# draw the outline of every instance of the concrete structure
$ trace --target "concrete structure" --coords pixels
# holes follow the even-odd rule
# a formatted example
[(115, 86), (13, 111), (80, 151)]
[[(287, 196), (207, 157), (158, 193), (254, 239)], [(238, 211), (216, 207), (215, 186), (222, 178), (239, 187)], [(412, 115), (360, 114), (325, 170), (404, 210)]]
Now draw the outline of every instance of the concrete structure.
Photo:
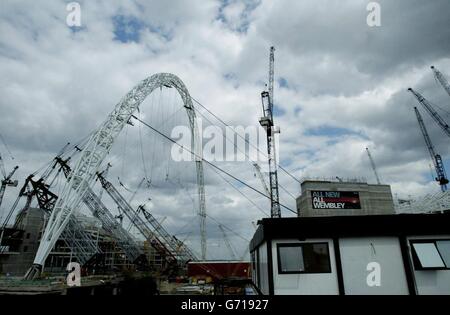
[(223, 279), (250, 279), (250, 262), (240, 261), (197, 261), (195, 262), (189, 262), (187, 265), (187, 275), (193, 282), (204, 281), (208, 283)]
[(301, 195), (297, 199), (297, 206), (298, 216), (302, 217), (323, 216), (360, 215), (394, 214), (395, 212), (393, 199), (390, 186), (388, 185), (375, 185), (359, 182), (344, 182), (322, 181), (304, 181), (301, 185)]
[(252, 278), (257, 287), (266, 295), (338, 295), (388, 295), (401, 295), (450, 294), (450, 213), (442, 214), (416, 214), (361, 216), (349, 216), (267, 219), (262, 219), (250, 245), (252, 261)]

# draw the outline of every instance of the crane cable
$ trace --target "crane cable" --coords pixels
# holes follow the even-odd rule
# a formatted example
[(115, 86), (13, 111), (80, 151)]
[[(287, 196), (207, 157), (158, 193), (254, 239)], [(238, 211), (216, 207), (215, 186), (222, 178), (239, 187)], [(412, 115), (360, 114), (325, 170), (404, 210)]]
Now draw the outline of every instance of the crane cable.
[(246, 199), (261, 212), (267, 216), (268, 217), (270, 217), (270, 215), (262, 209), (252, 200), (236, 187), (229, 181), (219, 172), (215, 169), (212, 170), (219, 176), (229, 185), (235, 190), (239, 193)]
[(13, 161), (15, 159), (13, 155), (2, 134), (0, 132), (0, 139), (4, 145), (10, 156)]
[[(250, 185), (223, 169), (211, 162), (206, 160), (202, 157), (197, 155), (196, 153), (180, 144), (176, 141), (161, 132), (142, 120), (140, 120), (137, 116), (133, 115), (131, 116), (141, 123), (155, 132), (181, 148), (185, 150), (197, 158), (201, 161), (207, 164), (237, 181), (243, 185), (261, 195), (266, 198), (270, 199), (271, 198), (264, 193)], [(280, 203), (280, 206), (293, 213), (296, 214), (298, 213), (292, 209), (284, 204)]]

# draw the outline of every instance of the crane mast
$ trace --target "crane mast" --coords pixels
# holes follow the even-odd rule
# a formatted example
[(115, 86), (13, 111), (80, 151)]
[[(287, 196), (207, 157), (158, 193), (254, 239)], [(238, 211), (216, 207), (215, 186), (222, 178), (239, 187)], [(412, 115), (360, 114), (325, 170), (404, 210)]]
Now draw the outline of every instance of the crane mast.
[(447, 184), (450, 182), (447, 178), (444, 166), (440, 155), (436, 154), (435, 150), (428, 133), (421, 115), (417, 108), (414, 108), (419, 125), (425, 140), (428, 150), (432, 158), (433, 162), (437, 175), (436, 179), (439, 183), (443, 192), (447, 191)]
[(411, 88), (407, 89), (414, 95), (421, 105), (422, 105), (435, 121), (441, 128), (444, 132), (446, 135), (450, 137), (450, 128), (449, 126), (444, 120), (436, 111), (428, 100), (425, 99), (422, 95)]
[(223, 235), (224, 240), (225, 244), (227, 247), (231, 255), (233, 260), (235, 260), (237, 259), (234, 251), (229, 240), (225, 231), (222, 225), (219, 225), (219, 229), (220, 229)]
[(443, 74), (437, 69), (433, 66), (431, 66), (432, 71), (433, 70), (435, 77), (450, 96), (450, 84)]
[(380, 178), (377, 171), (376, 165), (372, 156), (370, 152), (369, 148), (366, 148), (366, 151), (368, 155), (371, 165), (372, 168), (377, 181), (377, 184), (380, 185), (381, 183)]
[(263, 112), (263, 116), (260, 120), (261, 126), (265, 129), (267, 136), (267, 145), (269, 169), (270, 196), (271, 204), (271, 218), (281, 218), (281, 213), (279, 201), (278, 179), (277, 168), (276, 153), (275, 138), (275, 134), (280, 132), (274, 127), (273, 116), (274, 81), (274, 57), (275, 47), (270, 47), (269, 77), (268, 91), (264, 91), (261, 93)]

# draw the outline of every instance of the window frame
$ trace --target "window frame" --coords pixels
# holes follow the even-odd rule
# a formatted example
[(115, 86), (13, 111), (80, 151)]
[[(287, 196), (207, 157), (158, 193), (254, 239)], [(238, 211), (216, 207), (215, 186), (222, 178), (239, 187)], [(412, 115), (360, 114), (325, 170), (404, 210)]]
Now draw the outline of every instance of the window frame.
[[(331, 274), (332, 272), (331, 258), (329, 242), (303, 242), (299, 243), (277, 243), (277, 260), (278, 274), (282, 275), (297, 274)], [(280, 248), (287, 247), (302, 247), (302, 253), (303, 263), (305, 267), (304, 252), (303, 247), (306, 245), (326, 245), (328, 262), (328, 267), (327, 271), (323, 271), (319, 272), (315, 271), (309, 271), (305, 269), (304, 271), (283, 271), (281, 267)]]
[[(450, 265), (448, 266), (441, 253), (437, 244), (438, 241), (450, 241), (450, 239), (410, 239), (409, 242), (414, 270), (421, 271), (437, 271), (441, 270), (443, 271), (450, 270)], [(418, 256), (416, 251), (414, 247), (414, 244), (428, 244), (426, 243), (435, 245), (436, 250), (440, 257), (444, 265), (444, 267), (423, 267)]]

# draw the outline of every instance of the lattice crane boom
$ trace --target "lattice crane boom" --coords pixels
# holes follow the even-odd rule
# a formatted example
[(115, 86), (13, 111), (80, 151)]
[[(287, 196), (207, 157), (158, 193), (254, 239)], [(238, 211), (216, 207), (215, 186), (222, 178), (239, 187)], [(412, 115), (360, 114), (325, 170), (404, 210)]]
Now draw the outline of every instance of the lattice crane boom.
[[(102, 186), (108, 194), (114, 201), (120, 209), (133, 224), (137, 229), (149, 242), (153, 248), (157, 251), (165, 258), (168, 263), (176, 263), (177, 259), (173, 251), (171, 251), (165, 243), (155, 235), (155, 234), (150, 223), (142, 219), (139, 215), (135, 215), (135, 210), (129, 205), (125, 199), (113, 185), (104, 177), (99, 173), (97, 175), (100, 180)], [(137, 210), (141, 211), (142, 207)]]
[(267, 196), (270, 196), (270, 192), (263, 175), (260, 166), (256, 163), (253, 164), (253, 165), (255, 169), (256, 173), (256, 174), (260, 180), (262, 184), (264, 190)]
[[(91, 212), (95, 218), (96, 218), (102, 223), (102, 227), (112, 235), (120, 248), (123, 250), (129, 261), (134, 262), (140, 262), (144, 254), (137, 243), (136, 243), (132, 237), (115, 219), (113, 215), (91, 188), (88, 188), (82, 199), (83, 202)], [(68, 163), (70, 159), (64, 160), (58, 156), (55, 159), (56, 163), (59, 164), (63, 172), (64, 176), (68, 179), (70, 178), (72, 170)], [(67, 228), (62, 232), (65, 233)]]
[(377, 171), (376, 165), (372, 156), (370, 152), (369, 148), (366, 148), (366, 151), (368, 155), (371, 165), (373, 171), (377, 181), (377, 184), (380, 185), (381, 183), (381, 181)]
[(267, 136), (267, 149), (268, 153), (269, 175), (271, 210), (271, 218), (281, 218), (281, 212), (279, 200), (279, 194), (278, 179), (276, 155), (275, 134), (280, 132), (277, 128), (275, 128), (273, 120), (274, 92), (274, 57), (275, 47), (270, 47), (269, 72), (269, 81), (268, 90), (261, 93), (263, 112), (264, 116), (260, 120), (261, 126), (265, 129)]
[(441, 156), (435, 152), (435, 149), (432, 143), (425, 125), (419, 110), (415, 106), (414, 110), (422, 133), (427, 147), (433, 162), (437, 176), (436, 179), (439, 183), (443, 192), (447, 190), (447, 184), (449, 183), (442, 160)]
[(429, 101), (425, 99), (422, 95), (411, 88), (408, 89), (416, 98), (419, 102), (425, 109), (440, 127), (449, 138), (450, 136), (450, 128), (449, 126), (442, 117), (438, 114)]
[(446, 78), (438, 69), (433, 66), (431, 66), (432, 71), (433, 69), (434, 75), (435, 77), (446, 91), (450, 97), (450, 84)]

